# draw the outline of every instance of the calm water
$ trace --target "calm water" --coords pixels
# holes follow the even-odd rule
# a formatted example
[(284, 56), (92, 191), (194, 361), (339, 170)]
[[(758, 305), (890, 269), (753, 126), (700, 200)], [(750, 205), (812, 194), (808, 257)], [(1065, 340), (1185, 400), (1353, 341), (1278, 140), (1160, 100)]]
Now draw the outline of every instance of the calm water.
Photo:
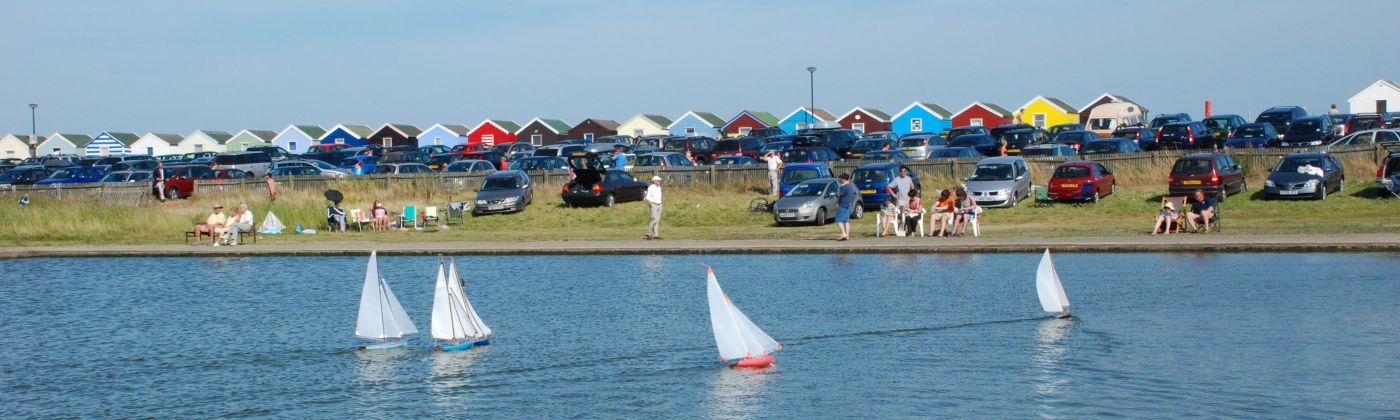
[[(280, 417), (481, 415), (530, 417), (587, 416), (775, 417), (948, 415), (1017, 417), (1156, 416), (1400, 416), (1400, 254), (1061, 254), (1055, 258), (1078, 320), (1044, 319), (1034, 296), (1033, 275), (1039, 254), (1000, 255), (881, 256), (873, 255), (517, 257), (462, 257), (469, 297), (496, 334), (494, 345), (466, 352), (434, 354), (430, 339), (419, 334), (412, 349), (364, 353), (350, 350), (365, 258), (47, 259), (0, 261), (0, 318), (6, 327), (0, 359), (0, 405), (8, 416), (276, 416)], [(756, 372), (721, 367), (708, 324), (702, 264), (711, 264), (736, 304), (783, 345), (776, 367)], [(421, 331), (427, 331), (436, 257), (380, 257), (380, 268)]]

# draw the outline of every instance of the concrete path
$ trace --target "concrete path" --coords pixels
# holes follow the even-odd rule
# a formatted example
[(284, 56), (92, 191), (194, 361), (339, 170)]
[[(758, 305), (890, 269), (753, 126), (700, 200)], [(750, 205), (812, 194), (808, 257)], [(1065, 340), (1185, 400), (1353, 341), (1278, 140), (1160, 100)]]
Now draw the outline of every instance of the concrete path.
[(1165, 236), (1077, 237), (895, 238), (871, 238), (848, 241), (822, 240), (727, 240), (464, 242), (377, 243), (349, 242), (253, 244), (230, 247), (218, 247), (187, 245), (111, 245), (12, 247), (0, 248), (0, 258), (167, 256), (245, 256), (278, 255), (296, 256), (361, 255), (373, 250), (392, 255), (585, 255), (608, 254), (757, 254), (780, 253), (943, 253), (1038, 252), (1047, 248), (1062, 252), (1400, 252), (1400, 233), (1371, 234), (1220, 235), (1189, 234)]

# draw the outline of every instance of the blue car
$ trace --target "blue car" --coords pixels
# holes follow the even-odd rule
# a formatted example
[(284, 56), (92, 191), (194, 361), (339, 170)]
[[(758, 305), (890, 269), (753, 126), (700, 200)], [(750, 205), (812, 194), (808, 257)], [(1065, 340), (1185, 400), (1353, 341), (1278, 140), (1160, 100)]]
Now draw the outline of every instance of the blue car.
[(48, 178), (35, 182), (35, 185), (70, 184), (87, 183), (93, 183), (98, 182), (105, 176), (105, 171), (98, 167), (72, 166), (59, 169), (53, 172)]
[(835, 177), (829, 165), (825, 163), (795, 163), (784, 166), (780, 175), (780, 197), (785, 195), (798, 184), (808, 180), (822, 178), (833, 178)]
[(1236, 126), (1230, 134), (1230, 137), (1224, 142), (1224, 147), (1229, 148), (1264, 148), (1274, 141), (1278, 138), (1278, 134), (1274, 129), (1273, 125), (1265, 123), (1249, 123)]
[(948, 143), (947, 147), (968, 147), (973, 148), (985, 156), (999, 156), (999, 150), (1000, 146), (996, 139), (989, 135), (985, 134), (967, 134), (958, 137)]
[(859, 166), (852, 174), (852, 181), (860, 190), (863, 205), (867, 207), (875, 207), (880, 205), (892, 195), (886, 192), (886, 188), (893, 179), (899, 175), (901, 169), (906, 169), (913, 180), (914, 189), (922, 190), (920, 181), (917, 172), (902, 163), (888, 162), (890, 163), (872, 163)]
[(380, 158), (376, 156), (356, 155), (345, 158), (340, 164), (340, 167), (347, 170), (346, 172), (359, 176), (374, 173)]

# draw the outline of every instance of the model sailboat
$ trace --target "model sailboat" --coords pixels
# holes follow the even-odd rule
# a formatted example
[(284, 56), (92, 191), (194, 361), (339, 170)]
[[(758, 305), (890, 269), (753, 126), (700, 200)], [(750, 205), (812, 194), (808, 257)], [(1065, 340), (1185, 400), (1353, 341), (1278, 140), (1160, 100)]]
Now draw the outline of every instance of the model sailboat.
[(431, 333), (435, 340), (444, 340), (448, 343), (434, 348), (439, 351), (456, 351), (489, 344), (490, 328), (485, 325), (477, 314), (464, 293), (462, 284), (454, 259), (445, 274), (442, 260), (438, 270), (432, 313)]
[(360, 350), (374, 350), (395, 348), (407, 346), (407, 341), (402, 339), (404, 335), (416, 333), (416, 328), (383, 278), (379, 276), (376, 259), (376, 253), (372, 252), (368, 264), (363, 287), (356, 329), (356, 337), (373, 340), (372, 344), (361, 346)]
[(1059, 318), (1066, 318), (1072, 316), (1069, 310), (1070, 304), (1051, 259), (1050, 252), (1047, 248), (1039, 264), (1036, 277), (1036, 287), (1039, 299), (1044, 310)]
[(720, 287), (711, 267), (707, 268), (707, 285), (708, 303), (713, 331), (721, 359), (727, 361), (739, 359), (732, 367), (765, 367), (774, 363), (774, 357), (771, 353), (783, 347), (753, 323), (734, 305)]

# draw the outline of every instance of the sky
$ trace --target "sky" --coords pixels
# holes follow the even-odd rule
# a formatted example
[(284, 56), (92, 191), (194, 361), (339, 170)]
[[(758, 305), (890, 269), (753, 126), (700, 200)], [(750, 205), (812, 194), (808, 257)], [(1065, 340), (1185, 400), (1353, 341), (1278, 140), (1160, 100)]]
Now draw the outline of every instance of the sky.
[(935, 102), (955, 112), (973, 101), (993, 102), (1013, 110), (1038, 95), (1057, 97), (1080, 107), (1105, 92), (1122, 94), (1156, 113), (1186, 112), (1199, 119), (1207, 99), (1217, 112), (1251, 116), (1272, 105), (1299, 105), (1320, 114), (1378, 79), (1400, 79), (1400, 55), (1394, 54), (1393, 3), (1382, 1), (993, 1), (562, 1), (277, 1), (136, 0), (132, 1), (21, 1), (5, 5), (6, 27), (0, 45), (10, 64), (0, 67), (0, 133), (30, 133), (29, 103), (38, 103), (38, 132), (93, 133), (108, 131), (188, 134), (196, 130), (279, 130), (290, 124), (353, 124), (414, 123), (424, 128), (436, 122), (474, 125), (488, 118), (525, 122), (534, 117), (557, 118), (573, 124), (590, 117), (622, 121), (639, 112), (677, 117), (689, 110), (713, 112), (726, 119), (745, 109), (785, 115), (809, 101), (809, 66), (815, 66), (815, 103), (838, 115), (860, 105), (895, 113), (914, 101)]

